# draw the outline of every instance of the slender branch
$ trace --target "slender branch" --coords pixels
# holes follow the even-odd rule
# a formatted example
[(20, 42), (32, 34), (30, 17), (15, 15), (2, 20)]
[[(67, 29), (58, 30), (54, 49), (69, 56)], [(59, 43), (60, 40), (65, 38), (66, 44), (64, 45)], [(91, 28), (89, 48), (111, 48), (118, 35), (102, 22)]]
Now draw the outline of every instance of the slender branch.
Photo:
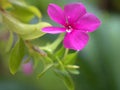
[(30, 43), (30, 41), (26, 40), (25, 43), (28, 48), (29, 49), (34, 51), (38, 53), (43, 56), (47, 56), (47, 54), (42, 50), (38, 47), (33, 45), (33, 44)]
[(0, 12), (2, 13), (6, 13), (4, 9), (1, 7), (0, 8)]

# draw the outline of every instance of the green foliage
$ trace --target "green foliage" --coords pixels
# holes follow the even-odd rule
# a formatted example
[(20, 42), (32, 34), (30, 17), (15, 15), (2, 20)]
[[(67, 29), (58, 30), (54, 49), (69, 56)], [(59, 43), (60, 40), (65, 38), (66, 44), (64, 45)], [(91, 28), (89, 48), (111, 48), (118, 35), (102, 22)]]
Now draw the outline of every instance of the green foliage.
[(46, 26), (50, 26), (50, 24), (46, 22), (40, 22), (36, 24), (33, 25), (27, 24), (22, 23), (10, 15), (4, 13), (2, 14), (3, 16), (3, 21), (5, 24), (5, 26), (6, 24), (9, 29), (10, 27), (10, 30), (18, 34), (19, 36), (20, 34), (22, 38), (26, 40), (29, 40), (37, 38), (43, 36), (45, 33), (42, 32), (41, 29)]
[(43, 70), (38, 76), (38, 78), (40, 78), (50, 69), (53, 65), (54, 64), (50, 64), (46, 66), (45, 66)]
[(2, 7), (4, 9), (8, 10), (12, 8), (12, 5), (7, 1), (9, 0), (1, 0), (0, 3), (0, 7)]
[(67, 86), (68, 90), (74, 90), (74, 86), (73, 81), (70, 75), (70, 73), (75, 75), (79, 74), (79, 71), (77, 70), (79, 67), (75, 65), (74, 65), (77, 53), (78, 52), (75, 52), (69, 53), (67, 49), (67, 53), (64, 47), (63, 46), (60, 48), (59, 49), (59, 44), (60, 44), (63, 38), (63, 37), (62, 33), (54, 42), (55, 43), (49, 44), (45, 45), (47, 46), (41, 47), (41, 48), (47, 52), (47, 56), (41, 57), (44, 65), (44, 69), (43, 70), (38, 76), (38, 78), (40, 78), (50, 69), (61, 79), (62, 79), (66, 86)]
[(19, 39), (16, 43), (14, 47), (11, 52), (10, 56), (9, 67), (11, 73), (14, 74), (16, 73), (19, 68), (19, 67), (21, 64), (22, 60), (24, 56), (24, 51), (25, 47), (24, 43), (22, 39)]
[[(62, 79), (65, 84), (69, 90), (73, 90), (75, 89), (74, 86), (73, 81), (70, 75), (71, 74), (79, 74), (78, 70), (76, 70), (80, 67), (74, 65), (75, 62), (74, 61), (76, 57), (77, 53), (76, 52), (72, 53), (69, 53), (68, 50), (69, 49), (65, 50), (65, 48), (61, 47), (60, 46), (62, 41), (64, 37), (64, 34), (62, 34), (51, 44), (46, 45), (42, 47), (34, 45), (29, 41), (35, 39), (44, 35), (45, 33), (41, 31), (43, 27), (51, 26), (49, 23), (40, 21), (36, 24), (28, 24), (30, 20), (36, 17), (39, 19), (41, 18), (41, 14), (38, 9), (33, 6), (29, 5), (28, 5), (23, 1), (25, 0), (16, 0), (18, 1), (9, 0), (8, 4), (12, 5), (11, 10), (8, 11), (8, 10), (1, 8), (4, 9), (0, 11), (2, 15), (3, 23), (6, 25), (10, 32), (10, 36), (8, 41), (8, 45), (9, 45), (6, 50), (6, 52), (9, 52), (12, 46), (13, 42), (13, 32), (18, 36), (18, 40), (13, 47), (10, 54), (9, 68), (11, 73), (14, 75), (18, 70), (22, 62), (24, 56), (27, 54), (28, 56), (27, 60), (23, 63), (27, 63), (27, 62), (32, 59), (34, 63), (34, 68), (36, 67), (40, 60), (43, 65), (43, 69), (41, 72), (38, 76), (38, 78), (41, 78), (49, 69), (53, 71), (60, 79)], [(26, 50), (25, 46), (26, 46), (28, 50)], [(27, 53), (24, 52), (28, 51), (27, 52)]]
[(41, 14), (39, 10), (35, 7), (30, 5), (27, 5), (24, 1), (16, 0), (17, 1), (10, 0), (11, 1), (9, 1), (11, 5), (12, 3), (12, 8), (13, 8), (10, 12), (14, 17), (25, 23), (29, 23), (29, 21), (35, 17), (35, 16), (39, 18), (37, 19), (40, 19), (42, 15)]
[(74, 86), (73, 81), (71, 77), (67, 71), (65, 70), (59, 71), (61, 70), (56, 70), (54, 71), (57, 76), (64, 82), (68, 89), (69, 90), (74, 90), (75, 89)]

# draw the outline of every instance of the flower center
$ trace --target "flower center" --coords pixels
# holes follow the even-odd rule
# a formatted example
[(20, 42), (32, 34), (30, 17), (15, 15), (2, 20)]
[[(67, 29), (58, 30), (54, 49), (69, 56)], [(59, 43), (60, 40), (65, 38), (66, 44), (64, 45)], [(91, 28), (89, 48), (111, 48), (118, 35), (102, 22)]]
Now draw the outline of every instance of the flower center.
[(66, 28), (66, 32), (70, 33), (73, 29), (72, 28), (71, 26), (67, 26)]

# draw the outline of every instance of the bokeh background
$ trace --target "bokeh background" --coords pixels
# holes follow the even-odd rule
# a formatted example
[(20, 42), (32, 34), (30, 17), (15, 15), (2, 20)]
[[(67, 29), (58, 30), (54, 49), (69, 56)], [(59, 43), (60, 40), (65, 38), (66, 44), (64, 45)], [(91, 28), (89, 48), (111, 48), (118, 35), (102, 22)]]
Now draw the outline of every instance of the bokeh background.
[[(55, 25), (55, 23), (49, 19), (49, 18), (46, 11), (49, 3), (55, 3), (63, 7), (66, 4), (70, 2), (74, 2), (78, 1), (84, 3), (86, 7), (88, 12), (92, 12), (93, 13), (101, 19), (102, 23), (101, 27), (96, 31), (92, 33), (90, 33), (90, 40), (87, 46), (84, 50), (80, 51), (76, 60), (76, 64), (80, 66), (80, 75), (74, 75), (72, 76), (74, 80), (76, 88), (76, 90), (120, 90), (120, 0), (26, 0), (26, 2), (39, 8), (42, 13), (44, 22), (45, 21), (47, 21), (54, 25)], [(15, 75), (14, 76), (10, 74), (8, 67), (8, 60), (6, 59), (7, 55), (5, 55), (2, 53), (4, 49), (3, 48), (3, 42), (7, 40), (6, 39), (8, 35), (3, 31), (5, 27), (2, 27), (1, 16), (0, 19), (0, 90), (67, 90), (66, 88), (60, 79), (55, 76), (51, 71), (48, 71), (40, 80), (36, 79), (36, 75), (41, 71), (40, 67), (40, 63), (38, 66), (31, 75), (26, 75), (22, 72), (20, 71)], [(42, 39), (42, 43), (46, 43), (46, 40), (52, 41), (56, 36), (46, 34), (48, 35), (43, 36)], [(40, 44), (40, 43), (38, 38), (35, 42), (36, 44)]]

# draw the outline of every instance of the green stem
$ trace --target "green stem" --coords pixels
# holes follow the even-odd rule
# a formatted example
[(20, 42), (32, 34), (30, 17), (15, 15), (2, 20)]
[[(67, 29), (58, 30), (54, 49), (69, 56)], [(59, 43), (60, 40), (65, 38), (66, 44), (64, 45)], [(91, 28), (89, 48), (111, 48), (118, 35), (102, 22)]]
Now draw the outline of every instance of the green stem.
[(38, 75), (38, 79), (42, 77), (48, 70), (54, 66), (54, 64), (49, 64), (51, 65), (46, 66), (42, 72)]
[(69, 50), (70, 49), (66, 48), (63, 58), (63, 61), (67, 55), (69, 51)]

